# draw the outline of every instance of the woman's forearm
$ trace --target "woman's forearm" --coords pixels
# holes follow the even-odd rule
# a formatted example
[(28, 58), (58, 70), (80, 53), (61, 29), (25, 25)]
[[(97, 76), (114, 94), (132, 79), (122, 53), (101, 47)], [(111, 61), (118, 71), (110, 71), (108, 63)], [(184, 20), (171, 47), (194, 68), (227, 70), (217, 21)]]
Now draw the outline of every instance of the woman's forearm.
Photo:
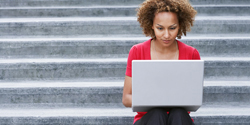
[(132, 105), (132, 94), (127, 94), (123, 96), (122, 102), (125, 107), (131, 107)]

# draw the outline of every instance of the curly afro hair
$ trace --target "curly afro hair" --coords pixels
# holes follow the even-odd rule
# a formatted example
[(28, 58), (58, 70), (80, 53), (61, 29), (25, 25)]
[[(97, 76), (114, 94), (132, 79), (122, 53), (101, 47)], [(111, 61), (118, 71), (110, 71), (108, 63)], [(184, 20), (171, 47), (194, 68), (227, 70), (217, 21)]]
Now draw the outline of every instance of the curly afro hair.
[(152, 29), (153, 23), (154, 18), (156, 13), (163, 12), (171, 12), (176, 13), (179, 21), (179, 24), (180, 28), (177, 35), (178, 39), (181, 39), (181, 36), (184, 34), (186, 37), (186, 32), (191, 30), (191, 26), (193, 26), (194, 19), (197, 12), (191, 5), (188, 0), (147, 0), (142, 3), (140, 8), (137, 11), (137, 16), (138, 16), (137, 20), (142, 28), (144, 33), (146, 36), (150, 36), (153, 38), (155, 38), (154, 30)]

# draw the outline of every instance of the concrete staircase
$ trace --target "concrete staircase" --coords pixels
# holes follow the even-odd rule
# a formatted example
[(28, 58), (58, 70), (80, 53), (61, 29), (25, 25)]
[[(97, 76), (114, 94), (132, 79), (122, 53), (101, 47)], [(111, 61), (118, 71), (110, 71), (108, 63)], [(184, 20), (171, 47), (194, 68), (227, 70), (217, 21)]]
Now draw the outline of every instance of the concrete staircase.
[[(0, 124), (20, 125), (57, 124), (113, 124), (132, 125), (134, 114), (130, 108), (125, 108), (121, 102), (127, 55), (131, 46), (149, 39), (143, 36), (141, 29), (136, 20), (136, 9), (143, 0), (22, 0), (2, 0), (0, 4), (0, 114)], [(189, 0), (198, 12), (195, 24), (191, 32), (181, 39), (181, 41), (198, 49), (202, 58), (205, 62), (205, 74), (203, 106), (198, 111), (191, 114), (197, 125), (250, 125), (250, 119), (250, 38), (250, 0)]]

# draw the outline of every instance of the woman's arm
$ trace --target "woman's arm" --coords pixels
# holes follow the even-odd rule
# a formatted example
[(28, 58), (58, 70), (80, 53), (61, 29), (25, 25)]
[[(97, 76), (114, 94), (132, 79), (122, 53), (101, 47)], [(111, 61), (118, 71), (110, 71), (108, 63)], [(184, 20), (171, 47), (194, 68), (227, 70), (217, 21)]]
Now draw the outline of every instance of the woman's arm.
[(191, 59), (196, 60), (200, 60), (200, 55), (197, 49), (195, 49), (193, 53), (193, 58)]
[(122, 102), (125, 107), (131, 107), (132, 105), (132, 78), (128, 76), (125, 76), (124, 84), (123, 93)]

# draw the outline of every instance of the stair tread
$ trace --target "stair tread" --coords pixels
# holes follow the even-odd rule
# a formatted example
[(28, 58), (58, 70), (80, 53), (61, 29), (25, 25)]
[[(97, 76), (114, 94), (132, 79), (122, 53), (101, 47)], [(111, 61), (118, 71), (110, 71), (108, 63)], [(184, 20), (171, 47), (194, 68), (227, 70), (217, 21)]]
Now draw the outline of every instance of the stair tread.
[[(34, 58), (28, 59), (23, 58), (19, 59), (0, 59), (0, 64), (4, 64), (9, 63), (7, 64), (18, 63), (79, 63), (84, 62), (88, 63), (88, 62), (92, 63), (96, 62), (97, 63), (125, 63), (127, 62), (127, 58), (105, 58), (83, 59), (78, 59), (60, 58), (48, 58), (50, 59), (44, 58)], [(248, 57), (201, 57), (202, 60), (209, 61), (250, 61), (250, 58)]]
[[(0, 19), (0, 23), (9, 22), (58, 22), (62, 21), (67, 22), (74, 21), (72, 22), (83, 21), (136, 21), (137, 19), (137, 17), (55, 17), (51, 18), (2, 18)], [(250, 16), (196, 16), (195, 20), (250, 20)], [(236, 17), (238, 18), (235, 18)]]
[[(117, 81), (95, 82), (76, 82), (58, 81), (50, 82), (40, 81), (36, 81), (18, 82), (1, 82), (0, 90), (2, 88), (41, 88), (69, 88), (88, 87), (108, 87), (106, 88), (113, 87), (123, 87), (124, 83), (123, 80), (118, 80), (120, 81), (115, 80)], [(204, 81), (204, 87), (216, 86), (227, 87), (225, 86), (236, 87), (248, 87), (250, 86), (250, 82), (248, 81)]]
[[(39, 38), (32, 38), (28, 37), (18, 38), (15, 37), (11, 38), (0, 38), (0, 42), (31, 42), (35, 41), (35, 43), (40, 42), (61, 42), (69, 41), (72, 42), (77, 41), (86, 42), (89, 40), (107, 41), (116, 40), (120, 42), (124, 42), (121, 40), (148, 40), (152, 37), (146, 37), (142, 35), (133, 35), (129, 36), (129, 35), (124, 36), (120, 35), (109, 36), (105, 35), (87, 35), (89, 36), (75, 37), (66, 37), (68, 38), (59, 37), (47, 38), (49, 37)], [(195, 36), (196, 35), (188, 36), (183, 36), (182, 39), (177, 39), (181, 41), (184, 39), (201, 39), (199, 40), (207, 39), (211, 40), (222, 39), (231, 39), (229, 40), (236, 39), (244, 39), (248, 40), (250, 39), (250, 35), (242, 36), (239, 34), (225, 34), (223, 37), (223, 34), (219, 35), (213, 34), (214, 35), (200, 36), (201, 35)]]
[[(35, 9), (70, 9), (74, 8), (72, 9), (90, 8), (136, 8), (140, 6), (138, 5), (96, 5), (94, 6), (60, 6), (44, 7), (45, 6), (41, 7), (38, 6), (34, 7), (0, 7), (0, 9), (32, 9), (30, 10)], [(210, 5), (205, 4), (201, 4), (199, 5), (191, 5), (194, 7), (250, 7), (250, 5), (234, 4), (235, 5), (227, 4), (218, 5), (212, 4), (208, 4)]]
[[(85, 117), (99, 117), (106, 116), (121, 117), (125, 117), (129, 116), (132, 117), (137, 113), (133, 112), (131, 108), (83, 108), (85, 107), (79, 108), (32, 108), (29, 107), (25, 108), (5, 108), (1, 109), (0, 116), (1, 117), (75, 117), (80, 117), (78, 116)], [(202, 107), (196, 112), (191, 112), (190, 116), (250, 116), (250, 110), (249, 106), (244, 107), (234, 106), (228, 106), (224, 107)]]

